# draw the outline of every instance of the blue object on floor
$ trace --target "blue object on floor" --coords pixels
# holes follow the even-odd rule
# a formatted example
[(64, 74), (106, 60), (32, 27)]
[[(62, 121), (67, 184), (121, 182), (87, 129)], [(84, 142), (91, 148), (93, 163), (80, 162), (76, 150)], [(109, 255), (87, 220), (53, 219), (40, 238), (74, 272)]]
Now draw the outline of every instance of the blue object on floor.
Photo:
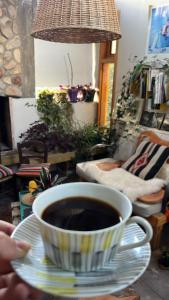
[(32, 205), (27, 205), (22, 202), (23, 197), (30, 192), (27, 190), (26, 192), (26, 190), (24, 191), (20, 191), (19, 194), (20, 206), (20, 210), (21, 220), (23, 220), (24, 219), (32, 213)]

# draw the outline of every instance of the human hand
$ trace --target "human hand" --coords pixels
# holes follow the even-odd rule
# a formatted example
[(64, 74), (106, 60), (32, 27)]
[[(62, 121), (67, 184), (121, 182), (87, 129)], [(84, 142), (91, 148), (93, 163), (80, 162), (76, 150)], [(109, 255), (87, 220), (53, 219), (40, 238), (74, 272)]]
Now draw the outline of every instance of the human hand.
[(22, 257), (30, 250), (31, 246), (26, 242), (13, 240), (9, 236), (12, 232), (15, 227), (11, 224), (7, 223), (3, 221), (0, 221), (0, 300), (16, 300), (41, 299), (41, 293), (38, 291), (32, 288), (22, 281), (14, 272), (10, 264), (11, 260)]

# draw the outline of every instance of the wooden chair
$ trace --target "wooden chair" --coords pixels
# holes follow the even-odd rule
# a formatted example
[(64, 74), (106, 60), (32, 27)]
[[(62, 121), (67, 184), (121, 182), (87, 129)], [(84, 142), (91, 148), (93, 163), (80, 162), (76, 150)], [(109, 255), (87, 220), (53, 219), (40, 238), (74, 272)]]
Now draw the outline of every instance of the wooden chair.
[(47, 163), (48, 157), (48, 148), (46, 144), (40, 141), (38, 141), (32, 140), (31, 142), (27, 142), (19, 143), (17, 145), (20, 166), (16, 173), (17, 179), (17, 183), (19, 191), (21, 188), (22, 190), (22, 182), (25, 182), (31, 179), (38, 179), (40, 175), (41, 167), (50, 168), (50, 163)]
[[(31, 143), (29, 142), (18, 143), (17, 146), (18, 151), (19, 159), (20, 164), (30, 164), (33, 159), (35, 160), (34, 163), (37, 164), (38, 162), (41, 163), (47, 163), (48, 157), (48, 148), (46, 144), (40, 141), (31, 141)], [(38, 151), (40, 152), (37, 152)]]

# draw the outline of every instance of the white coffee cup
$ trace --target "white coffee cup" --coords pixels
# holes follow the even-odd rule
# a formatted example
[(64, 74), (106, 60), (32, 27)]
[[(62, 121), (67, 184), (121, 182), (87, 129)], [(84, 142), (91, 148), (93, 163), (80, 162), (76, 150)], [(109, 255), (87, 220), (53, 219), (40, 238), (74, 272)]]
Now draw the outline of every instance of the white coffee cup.
[[(39, 220), (40, 230), (44, 245), (46, 254), (59, 268), (71, 271), (78, 271), (83, 272), (95, 270), (101, 268), (115, 256), (117, 251), (122, 251), (133, 248), (139, 247), (150, 241), (152, 237), (152, 229), (149, 223), (144, 219), (138, 216), (130, 217), (132, 212), (132, 205), (129, 199), (122, 193), (114, 189), (95, 183), (67, 183), (49, 189), (39, 195), (35, 200), (33, 204), (33, 211), (38, 220)], [(120, 222), (113, 226), (106, 228), (93, 231), (76, 231), (63, 229), (49, 224), (42, 219), (42, 215), (45, 209), (51, 204), (66, 198), (78, 196), (92, 198), (106, 203), (110, 205), (118, 211), (122, 219)], [(145, 229), (145, 236), (143, 240), (131, 244), (123, 245), (120, 244), (122, 240), (125, 226), (132, 223), (138, 223)]]

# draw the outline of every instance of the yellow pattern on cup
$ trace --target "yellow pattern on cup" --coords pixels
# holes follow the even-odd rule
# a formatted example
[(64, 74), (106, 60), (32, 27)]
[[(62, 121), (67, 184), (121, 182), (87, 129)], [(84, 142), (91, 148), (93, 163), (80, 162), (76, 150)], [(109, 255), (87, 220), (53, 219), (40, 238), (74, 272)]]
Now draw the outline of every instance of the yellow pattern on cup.
[(87, 253), (91, 251), (92, 247), (92, 237), (88, 235), (89, 236), (85, 235), (87, 236), (83, 236), (81, 239), (80, 250), (81, 253)]
[(59, 249), (65, 251), (69, 250), (70, 247), (69, 242), (69, 236), (66, 234), (62, 232), (59, 232), (58, 235), (58, 243), (59, 241), (58, 245)]
[(105, 250), (111, 247), (112, 240), (113, 234), (113, 232), (108, 232), (105, 237), (103, 241), (102, 250)]
[(39, 271), (37, 273), (36, 271), (36, 276), (37, 276), (41, 279), (43, 279), (47, 281), (58, 283), (58, 282), (62, 283), (66, 283), (75, 284), (76, 282), (76, 278), (72, 276), (73, 277), (69, 276), (71, 277), (65, 277), (59, 276), (52, 274), (49, 273), (47, 274), (43, 272)]
[(48, 228), (44, 228), (44, 226), (42, 227), (43, 233), (42, 234), (44, 239), (47, 241), (49, 241), (49, 237), (50, 233), (48, 230)]
[(51, 266), (53, 266), (53, 264), (51, 260), (46, 256), (42, 259), (41, 263), (44, 265)]
[(39, 285), (38, 283), (37, 288), (44, 290), (50, 294), (50, 293), (54, 295), (60, 295), (58, 296), (63, 295), (72, 295), (72, 296), (77, 294), (77, 292), (76, 288), (66, 287), (58, 287), (50, 285), (40, 284)]

